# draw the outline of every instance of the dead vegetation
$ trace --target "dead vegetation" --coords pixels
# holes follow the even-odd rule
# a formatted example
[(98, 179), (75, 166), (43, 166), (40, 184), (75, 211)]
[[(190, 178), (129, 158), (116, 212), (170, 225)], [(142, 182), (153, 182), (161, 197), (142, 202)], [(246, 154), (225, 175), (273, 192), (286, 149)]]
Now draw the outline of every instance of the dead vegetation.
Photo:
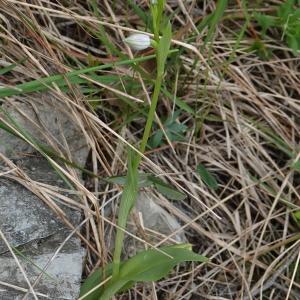
[[(299, 221), (294, 213), (300, 209), (299, 185), (300, 181), (299, 173), (292, 166), (299, 158), (299, 122), (300, 108), (299, 61), (280, 40), (278, 31), (264, 45), (272, 50), (272, 56), (266, 61), (249, 49), (259, 34), (255, 22), (249, 22), (238, 44), (237, 37), (245, 23), (245, 16), (240, 1), (232, 1), (228, 6), (223, 17), (216, 27), (214, 38), (203, 47), (203, 42), (209, 29), (198, 30), (199, 23), (215, 9), (215, 1), (168, 1), (167, 11), (173, 23), (173, 47), (181, 50), (170, 57), (164, 87), (170, 94), (161, 93), (155, 130), (164, 129), (164, 120), (178, 110), (178, 115), (174, 123), (187, 126), (182, 139), (164, 140), (158, 146), (147, 150), (142, 165), (141, 171), (155, 174), (187, 195), (183, 202), (170, 201), (154, 190), (158, 203), (178, 219), (195, 251), (210, 258), (210, 263), (177, 267), (169, 277), (159, 282), (147, 285), (138, 285), (119, 299), (300, 299), (299, 238)], [(93, 9), (92, 1), (35, 1), (1, 0), (0, 15), (1, 67), (18, 64), (10, 73), (0, 77), (1, 85), (7, 87), (56, 74), (98, 65), (112, 63), (110, 67), (98, 74), (111, 76), (104, 84), (89, 75), (80, 75), (90, 83), (83, 85), (70, 84), (66, 90), (55, 84), (48, 86), (52, 96), (76, 120), (91, 150), (86, 168), (101, 178), (126, 174), (126, 143), (135, 146), (140, 140), (151, 93), (151, 60), (146, 62), (142, 69), (125, 65), (112, 65), (117, 61), (153, 53), (132, 53), (122, 41), (125, 35), (136, 30), (145, 31), (146, 26), (129, 1), (100, 1)], [(57, 166), (74, 186), (81, 202), (67, 198), (59, 187), (44, 186), (36, 182), (32, 183), (21, 171), (13, 171), (14, 177), (42, 197), (46, 197), (50, 206), (55, 207), (55, 196), (67, 205), (81, 210), (85, 221), (77, 232), (88, 251), (84, 275), (111, 260), (110, 243), (116, 217), (117, 198), (122, 188), (116, 185), (99, 183), (99, 179), (86, 175), (83, 183), (70, 165), (56, 162)], [(200, 163), (217, 179), (218, 188), (212, 189), (207, 186), (197, 171)], [(68, 160), (73, 160), (66, 144), (63, 150), (52, 141), (52, 145)], [(266, 1), (261, 11), (272, 10), (278, 1)], [(142, 12), (148, 12), (147, 1), (135, 1)], [(144, 229), (139, 238), (146, 242), (153, 233)], [(3, 101), (22, 101), (23, 95), (6, 97)], [(159, 236), (161, 244), (173, 236)], [(112, 213), (109, 217), (104, 214), (109, 205)], [(176, 97), (189, 106), (174, 102)]]

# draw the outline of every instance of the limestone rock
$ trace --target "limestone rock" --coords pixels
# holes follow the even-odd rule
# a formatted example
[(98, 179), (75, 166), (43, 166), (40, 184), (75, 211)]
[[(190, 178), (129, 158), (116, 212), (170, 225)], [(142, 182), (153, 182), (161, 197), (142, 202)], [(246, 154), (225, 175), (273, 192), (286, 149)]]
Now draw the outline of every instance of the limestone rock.
[[(30, 282), (34, 283), (38, 276), (59, 247), (70, 233), (70, 231), (53, 211), (38, 197), (19, 183), (4, 177), (0, 177), (0, 228), (11, 246), (23, 254), (17, 256), (25, 271)], [(85, 165), (89, 149), (83, 134), (69, 109), (48, 93), (34, 94), (28, 96), (11, 98), (1, 104), (0, 119), (12, 124), (25, 134), (41, 144), (49, 146), (57, 152), (61, 152), (73, 162), (81, 166)], [(36, 292), (45, 295), (50, 299), (78, 299), (82, 272), (83, 258), (85, 253), (80, 241), (76, 236), (72, 236), (66, 243), (44, 273), (34, 288)], [(0, 153), (13, 160), (32, 180), (58, 187), (69, 188), (49, 164), (47, 160), (36, 155), (37, 150), (28, 143), (0, 128)], [(28, 286), (16, 263), (4, 242), (0, 239), (0, 285), (1, 299), (13, 300), (18, 299), (23, 299)], [(67, 218), (75, 227), (79, 224), (81, 216), (80, 211), (67, 207), (60, 203), (56, 202), (64, 212)], [(0, 160), (0, 173), (5, 167)], [(27, 299), (33, 299), (33, 295), (29, 295)], [(39, 299), (45, 298), (38, 294)], [(14, 285), (16, 288), (8, 287)], [(78, 200), (73, 196), (73, 200)]]
[[(23, 255), (18, 257), (27, 274), (28, 278), (32, 284), (41, 272), (39, 268), (43, 269), (70, 232), (70, 229), (66, 227), (56, 214), (39, 198), (20, 184), (12, 180), (0, 177), (0, 228), (11, 246), (17, 248)], [(73, 236), (66, 244), (51, 263), (34, 289), (37, 292), (56, 300), (65, 299), (77, 299), (79, 294), (82, 271), (83, 259), (85, 252), (76, 236)], [(4, 242), (0, 239), (0, 283), (1, 299), (23, 299), (25, 293), (2, 284), (1, 282), (16, 286), (22, 289), (29, 289), (22, 274), (8, 250)], [(66, 187), (64, 182), (43, 157), (32, 156), (13, 161), (33, 180), (59, 187)], [(67, 207), (57, 202), (69, 221), (76, 227), (80, 221), (80, 211)], [(26, 299), (33, 299), (31, 295)], [(39, 299), (44, 297), (40, 295)]]
[[(136, 204), (136, 211), (142, 214), (143, 222), (144, 227), (158, 232), (166, 236), (172, 233), (177, 230), (181, 227), (176, 218), (173, 216), (158, 204), (151, 195), (151, 193), (141, 192), (138, 197)], [(179, 242), (185, 242), (186, 240), (184, 233), (181, 230), (179, 233), (175, 234), (172, 238)]]
[[(179, 229), (181, 226), (175, 217), (171, 215), (168, 211), (163, 208), (155, 201), (153, 196), (148, 192), (140, 192), (137, 199), (136, 205), (128, 225), (128, 230), (133, 234), (138, 234), (138, 236), (143, 238), (152, 244), (156, 244), (157, 243), (167, 236)], [(126, 256), (131, 256), (137, 253), (137, 252), (145, 249), (143, 243), (138, 241), (130, 236), (127, 236), (125, 242)], [(172, 236), (171, 240), (181, 243), (185, 243), (187, 240), (183, 231), (179, 231), (179, 232)], [(138, 219), (139, 217), (139, 213), (142, 217), (142, 223), (144, 223), (139, 225), (144, 227), (146, 236), (141, 236), (139, 229), (136, 225), (140, 223)], [(150, 228), (151, 232), (146, 230)]]
[[(47, 205), (42, 202), (42, 200), (21, 185), (13, 181), (0, 178), (0, 227), (10, 244), (15, 247), (30, 242), (30, 241), (47, 237), (59, 231), (63, 226), (63, 224)], [(62, 185), (63, 183), (57, 174), (52, 170), (47, 161), (41, 158), (27, 158), (18, 162), (34, 180), (39, 179), (45, 183)], [(64, 210), (68, 218), (75, 226), (79, 224), (80, 216), (80, 212), (64, 207)], [(4, 241), (0, 240), (0, 253), (7, 251)]]
[[(68, 107), (64, 106), (56, 99), (48, 94), (40, 94), (38, 98), (36, 95), (24, 97), (20, 100), (12, 99), (3, 103), (1, 107), (8, 115), (0, 112), (0, 118), (7, 120), (10, 118), (23, 130), (39, 142), (60, 150), (65, 154), (69, 151), (71, 154), (71, 160), (81, 166), (84, 166), (89, 150), (85, 139), (82, 132), (76, 123), (72, 114), (68, 111)], [(35, 149), (26, 142), (15, 136), (0, 129), (0, 152), (10, 158), (19, 158), (22, 154), (35, 152)]]
[[(33, 288), (39, 299), (43, 299), (45, 294), (49, 299), (67, 299), (74, 300), (78, 298), (80, 286), (82, 270), (82, 263), (85, 252), (80, 246), (80, 241), (76, 238), (72, 237), (64, 246), (57, 256), (52, 259), (56, 249), (61, 242), (66, 236), (65, 231), (57, 234), (38, 242), (33, 242), (21, 248), (22, 256), (17, 256), (25, 272), (32, 285), (42, 272), (41, 278)], [(29, 288), (16, 263), (11, 255), (8, 253), (0, 257), (0, 281), (5, 283), (12, 284), (27, 291)], [(12, 288), (0, 283), (1, 299), (6, 299), (13, 300), (23, 299), (25, 292)], [(51, 262), (45, 271), (42, 271), (49, 261)], [(34, 299), (30, 293), (28, 299)]]

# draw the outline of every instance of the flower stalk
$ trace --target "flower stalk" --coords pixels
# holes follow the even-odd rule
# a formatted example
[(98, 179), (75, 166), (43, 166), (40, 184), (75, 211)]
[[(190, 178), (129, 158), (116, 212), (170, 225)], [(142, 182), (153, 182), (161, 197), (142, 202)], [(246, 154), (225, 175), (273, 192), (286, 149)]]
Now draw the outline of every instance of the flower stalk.
[(113, 260), (113, 270), (112, 281), (116, 280), (119, 274), (121, 259), (121, 254), (124, 238), (124, 230), (126, 227), (127, 219), (130, 212), (136, 201), (138, 189), (138, 183), (137, 179), (138, 175), (138, 168), (142, 158), (142, 154), (145, 152), (148, 140), (150, 135), (161, 88), (165, 67), (164, 67), (169, 53), (171, 38), (171, 26), (169, 22), (165, 27), (162, 33), (162, 37), (159, 36), (159, 29), (161, 25), (161, 21), (163, 14), (164, 4), (164, 0), (151, 1), (151, 9), (153, 21), (154, 40), (151, 40), (149, 36), (142, 34), (136, 34), (131, 36), (125, 40), (130, 47), (135, 50), (142, 50), (149, 47), (151, 45), (155, 48), (156, 52), (157, 69), (154, 90), (151, 98), (151, 102), (143, 135), (139, 150), (141, 154), (135, 154), (129, 150), (128, 161), (128, 170), (125, 187), (123, 192), (119, 209), (118, 222), (118, 227), (116, 237), (115, 248)]

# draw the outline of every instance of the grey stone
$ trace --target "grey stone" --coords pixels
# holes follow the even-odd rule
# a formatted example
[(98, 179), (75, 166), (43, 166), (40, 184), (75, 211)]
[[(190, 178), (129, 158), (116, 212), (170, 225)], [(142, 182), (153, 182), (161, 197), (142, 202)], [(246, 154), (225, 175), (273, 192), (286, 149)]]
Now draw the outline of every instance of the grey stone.
[[(31, 283), (33, 283), (41, 272), (34, 264), (43, 268), (59, 246), (63, 243), (70, 231), (53, 211), (39, 198), (20, 184), (7, 178), (0, 177), (0, 228), (11, 246), (20, 248), (26, 259), (18, 257)], [(83, 134), (76, 124), (67, 107), (63, 107), (58, 101), (47, 94), (32, 96), (3, 103), (2, 108), (11, 116), (10, 125), (14, 122), (35, 140), (65, 154), (72, 161), (79, 165), (84, 167), (89, 150)], [(35, 287), (35, 291), (46, 295), (51, 299), (77, 299), (79, 294), (83, 260), (85, 252), (80, 244), (80, 240), (76, 237), (72, 237), (63, 248), (52, 262), (46, 272), (53, 278), (43, 275)], [(36, 150), (26, 142), (0, 129), (0, 152), (12, 160), (33, 180), (59, 187), (69, 188), (44, 158), (36, 156)], [(0, 281), (9, 284), (25, 289), (29, 288), (4, 242), (0, 239)], [(10, 300), (23, 299), (25, 292), (0, 284), (0, 299), (6, 299)], [(65, 206), (57, 202), (66, 215), (67, 219), (75, 226), (79, 224), (81, 216), (79, 211)], [(9, 120), (8, 116), (0, 112), (0, 119)], [(5, 170), (5, 166), (0, 164), (0, 172)], [(27, 299), (34, 299), (30, 295)], [(38, 296), (39, 300), (44, 297)], [(78, 200), (73, 196), (73, 200)]]
[[(28, 244), (19, 250), (23, 253), (18, 258), (28, 277), (32, 285), (42, 272), (42, 276), (34, 287), (34, 290), (40, 300), (44, 295), (51, 299), (78, 299), (82, 270), (82, 263), (85, 252), (80, 246), (80, 241), (76, 238), (72, 237), (64, 246), (55, 258), (52, 259), (56, 249), (62, 241), (66, 237), (66, 233), (62, 232), (37, 243), (35, 242)], [(8, 254), (0, 256), (0, 279), (2, 282), (12, 284), (20, 288), (28, 290), (29, 288), (22, 275), (14, 259)], [(0, 299), (7, 299), (12, 300), (23, 299), (26, 293), (0, 284)], [(44, 272), (43, 269), (47, 266), (49, 261), (52, 261)], [(30, 293), (27, 299), (34, 299)]]
[[(30, 242), (30, 241), (47, 237), (55, 233), (61, 229), (63, 224), (47, 205), (44, 204), (38, 197), (18, 183), (10, 180), (0, 178), (0, 227), (10, 244), (15, 247)], [(40, 158), (29, 158), (20, 160), (17, 164), (22, 166), (26, 173), (32, 176), (33, 180), (41, 179), (45, 183), (63, 185), (63, 182), (44, 159)], [(68, 219), (75, 225), (79, 224), (80, 216), (80, 212), (66, 207), (62, 208), (66, 214)], [(0, 240), (0, 253), (8, 250), (3, 241)]]
[[(11, 180), (0, 178), (0, 228), (8, 241), (12, 247), (22, 246), (20, 250), (27, 259), (20, 257), (19, 258), (31, 283), (33, 283), (41, 271), (33, 265), (44, 268), (48, 261), (63, 242), (70, 231), (59, 219), (45, 203), (35, 195), (20, 184)], [(64, 246), (57, 256), (46, 271), (51, 277), (44, 275), (33, 290), (46, 295), (51, 299), (77, 299), (79, 293), (82, 270), (83, 259), (85, 251), (81, 246), (78, 238), (72, 237)], [(45, 183), (63, 187), (66, 185), (43, 157), (33, 157), (16, 160), (15, 164), (25, 171), (27, 175), (33, 179)], [(28, 286), (14, 260), (3, 241), (0, 241), (0, 281), (23, 288), (28, 289)], [(14, 289), (9, 288), (0, 284), (0, 298), (13, 300), (18, 299), (22, 299), (25, 293)], [(70, 222), (75, 226), (79, 225), (80, 219), (80, 212), (57, 203), (63, 210)], [(31, 295), (27, 299), (33, 299)]]
[[(161, 241), (165, 237), (180, 229), (180, 225), (176, 218), (158, 204), (150, 192), (140, 192), (137, 199), (136, 204), (128, 224), (128, 231), (133, 234), (137, 235), (145, 239), (153, 245)], [(145, 248), (143, 243), (135, 239), (128, 235), (125, 240), (126, 257), (134, 255), (139, 251), (144, 250)], [(181, 243), (187, 242), (184, 232), (182, 230), (175, 234), (171, 236), (171, 241), (175, 241)], [(141, 227), (144, 226), (146, 232), (146, 236), (141, 236), (139, 233), (139, 227)], [(139, 217), (139, 213), (142, 217), (143, 224), (139, 224), (140, 222)], [(147, 229), (149, 229), (158, 234), (147, 232)]]
[[(61, 151), (63, 153), (67, 153), (65, 144), (67, 144), (72, 157), (68, 158), (81, 166), (85, 164), (89, 149), (87, 143), (81, 130), (78, 126), (68, 108), (52, 96), (45, 93), (38, 96), (28, 96), (21, 99), (11, 99), (3, 103), (1, 107), (7, 114), (0, 113), (0, 117), (7, 121), (10, 118), (24, 131), (40, 143), (46, 144)], [(1, 129), (0, 130), (0, 152), (10, 158), (18, 158), (25, 153), (32, 153), (36, 151), (30, 144), (11, 134)], [(10, 125), (13, 122), (9, 121)]]
[[(177, 219), (168, 212), (157, 203), (153, 197), (151, 193), (144, 192), (139, 193), (135, 208), (137, 212), (141, 214), (143, 219), (144, 227), (158, 232), (166, 236), (170, 235), (172, 233), (177, 230), (181, 227)], [(185, 236), (183, 231), (176, 233), (172, 238), (179, 242), (185, 242), (186, 240)]]

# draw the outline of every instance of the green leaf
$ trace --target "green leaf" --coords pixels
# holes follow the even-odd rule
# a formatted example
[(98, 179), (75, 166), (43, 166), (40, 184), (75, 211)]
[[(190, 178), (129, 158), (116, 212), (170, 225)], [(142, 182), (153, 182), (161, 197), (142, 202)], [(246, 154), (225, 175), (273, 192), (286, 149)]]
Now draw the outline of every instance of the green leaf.
[[(59, 88), (65, 88), (69, 89), (69, 84), (85, 84), (89, 83), (89, 80), (84, 78), (79, 77), (78, 75), (72, 76), (66, 80), (63, 75), (55, 75), (47, 78), (32, 81), (18, 85), (14, 88), (3, 88), (0, 92), (0, 96), (4, 97), (9, 96), (20, 94), (24, 94), (34, 92), (38, 92), (45, 91), (51, 88), (54, 82)], [(91, 75), (90, 74), (89, 78), (95, 81), (106, 84), (110, 84), (119, 80), (118, 76), (102, 75), (103, 76)], [(66, 77), (67, 79), (67, 74)]]
[(250, 48), (248, 49), (251, 51), (255, 51), (258, 56), (263, 60), (268, 60), (271, 56), (271, 51), (268, 47), (267, 49), (265, 42), (264, 44), (263, 41), (259, 39), (255, 39)]
[(185, 199), (186, 197), (187, 196), (183, 193), (175, 189), (174, 188), (174, 187), (170, 185), (165, 183), (165, 182), (158, 178), (153, 176), (149, 176), (149, 178), (148, 178), (154, 185), (157, 190), (162, 194), (168, 198), (172, 200), (175, 200), (180, 201)]
[(292, 217), (299, 227), (300, 225), (300, 210), (296, 211), (292, 213)]
[(122, 195), (120, 202), (120, 206), (118, 212), (118, 225), (115, 242), (115, 247), (113, 259), (113, 278), (119, 275), (119, 270), (121, 261), (120, 259), (123, 245), (124, 235), (124, 230), (122, 230), (126, 228), (126, 223), (130, 212), (135, 203), (137, 197), (138, 189), (138, 174), (137, 170), (139, 161), (136, 153), (132, 149), (128, 149), (128, 170), (126, 178), (126, 183)]
[(181, 134), (185, 133), (188, 127), (186, 125), (179, 123), (178, 123), (175, 121), (167, 127), (168, 131), (172, 132), (173, 133), (178, 135), (179, 136), (184, 136)]
[[(179, 117), (180, 113), (181, 115), (181, 110), (176, 110), (174, 114), (169, 117), (163, 122), (163, 126), (165, 130), (165, 133), (168, 138), (171, 142), (176, 141), (184, 141), (185, 139), (185, 133), (188, 128), (187, 126), (175, 120)], [(164, 142), (164, 133), (159, 129), (152, 135), (147, 145), (151, 148), (155, 148), (162, 145)]]
[(214, 190), (216, 190), (218, 188), (218, 184), (217, 181), (213, 175), (201, 164), (200, 163), (197, 167), (197, 171), (204, 183), (210, 188)]
[(188, 244), (183, 244), (179, 245), (174, 245), (160, 248), (161, 252), (154, 249), (143, 251), (122, 264), (118, 276), (108, 282), (105, 286), (104, 290), (99, 298), (88, 299), (91, 300), (98, 299), (104, 300), (108, 300), (126, 285), (130, 286), (137, 282), (146, 282), (159, 280), (167, 275), (175, 265), (182, 262), (191, 261), (206, 262), (208, 259), (191, 251), (191, 246)]
[[(173, 200), (177, 200), (180, 201), (185, 199), (186, 195), (183, 193), (175, 189), (174, 188), (173, 186), (166, 183), (160, 179), (150, 174), (145, 173), (145, 174), (141, 173), (143, 174), (138, 174), (138, 188), (147, 187), (154, 185), (154, 186), (158, 191), (169, 199)], [(111, 176), (113, 177), (108, 177), (104, 179), (107, 182), (115, 184), (124, 185), (126, 184), (127, 178), (126, 176)]]
[(200, 33), (208, 26), (209, 26), (211, 21), (212, 21), (214, 14), (215, 13), (210, 13), (212, 14), (209, 14), (204, 17), (203, 18), (201, 22), (197, 25), (197, 28)]
[[(111, 262), (110, 264), (108, 264), (103, 268), (99, 268), (90, 275), (84, 282), (81, 286), (80, 289), (80, 297), (84, 296), (86, 294), (91, 290), (98, 285), (107, 278), (112, 275), (113, 265)], [(88, 300), (99, 299), (100, 296), (103, 289), (103, 285), (87, 296), (83, 298), (85, 299), (83, 300)]]
[[(148, 178), (150, 174), (144, 173), (140, 173), (142, 174), (138, 174), (138, 186), (139, 188), (151, 186), (152, 185), (152, 181)], [(125, 185), (126, 183), (126, 176), (111, 176), (113, 177), (108, 177), (104, 179), (107, 182), (120, 185)]]
[(265, 35), (267, 30), (272, 27), (276, 25), (276, 19), (275, 17), (255, 12), (254, 14), (254, 18), (255, 18), (259, 25), (262, 29), (262, 33), (263, 37)]
[(151, 148), (156, 148), (162, 144), (163, 142), (163, 132), (161, 130), (157, 130), (151, 138), (150, 138), (148, 143)]
[[(159, 248), (160, 252), (157, 250), (149, 250), (143, 251), (126, 261), (121, 263), (120, 272), (118, 278), (117, 277), (118, 282), (114, 281), (114, 285), (110, 282), (105, 287), (105, 289), (112, 291), (112, 288), (121, 287), (113, 293), (115, 294), (132, 287), (137, 282), (156, 281), (166, 276), (175, 265), (181, 262), (188, 261), (192, 261), (205, 262), (209, 260), (205, 257), (197, 254), (191, 251), (191, 245), (187, 244), (183, 244), (179, 245), (173, 245)], [(102, 268), (100, 268), (93, 272), (85, 281), (82, 285), (80, 291), (80, 297), (83, 296), (107, 278), (112, 275), (113, 264), (111, 263)], [(83, 299), (88, 300), (94, 300), (99, 299), (103, 300), (103, 290), (104, 286), (101, 286)]]
[[(58, 84), (60, 86), (67, 86), (66, 78), (72, 84), (78, 83), (87, 82), (87, 80), (79, 77), (81, 75), (98, 71), (107, 69), (113, 67), (122, 65), (133, 64), (144, 61), (148, 60), (155, 57), (155, 55), (148, 55), (150, 56), (141, 57), (133, 59), (123, 60), (113, 63), (106, 64), (98, 66), (91, 67), (85, 68), (79, 70), (68, 72), (64, 74), (59, 74), (46, 77), (35, 80), (21, 84), (17, 85), (13, 87), (0, 88), (0, 98), (16, 95), (46, 90), (52, 87), (52, 83)], [(106, 78), (102, 76), (98, 76), (95, 79), (100, 81)], [(176, 52), (178, 50), (171, 50), (170, 53)]]
[(292, 168), (300, 173), (300, 160), (299, 160), (295, 162), (292, 166)]
[(279, 7), (278, 11), (278, 15), (282, 20), (283, 23), (287, 22), (289, 18), (289, 16), (293, 14), (294, 8), (293, 9), (294, 4), (294, 0), (287, 0)]
[(171, 42), (172, 34), (171, 25), (169, 21), (164, 29), (162, 37), (159, 41), (158, 47), (157, 50), (157, 73), (159, 76), (163, 76), (164, 72), (165, 64), (167, 57), (168, 56)]
[(287, 43), (289, 47), (292, 51), (295, 56), (297, 55), (300, 48), (300, 44), (297, 37), (293, 35), (288, 35), (286, 38)]
[(299, 221), (300, 221), (300, 210), (297, 211), (293, 213), (293, 214), (295, 218)]

